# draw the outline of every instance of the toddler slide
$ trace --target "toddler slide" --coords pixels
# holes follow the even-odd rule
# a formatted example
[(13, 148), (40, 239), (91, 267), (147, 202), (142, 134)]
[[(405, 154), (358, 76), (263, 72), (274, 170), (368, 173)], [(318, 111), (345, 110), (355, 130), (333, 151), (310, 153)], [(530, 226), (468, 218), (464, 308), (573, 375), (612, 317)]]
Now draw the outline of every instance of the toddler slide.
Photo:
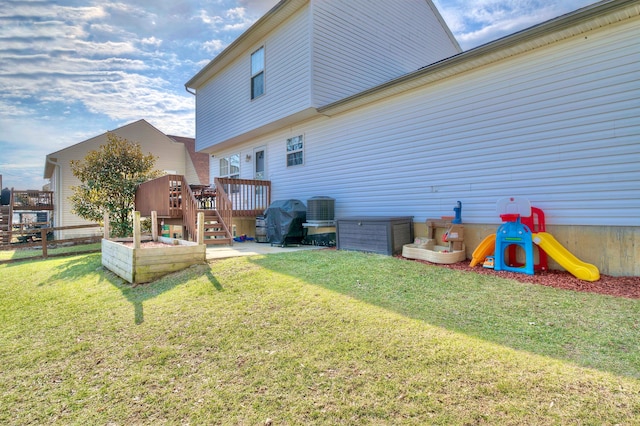
[(592, 282), (599, 280), (600, 276), (598, 268), (594, 265), (583, 262), (576, 257), (557, 241), (552, 235), (545, 232), (540, 232), (532, 235), (533, 241), (536, 244), (565, 269), (579, 279)]
[(484, 262), (485, 258), (492, 255), (494, 253), (495, 247), (496, 234), (494, 233), (487, 236), (477, 247), (474, 251), (472, 255), (472, 259), (469, 267), (473, 267), (480, 263)]

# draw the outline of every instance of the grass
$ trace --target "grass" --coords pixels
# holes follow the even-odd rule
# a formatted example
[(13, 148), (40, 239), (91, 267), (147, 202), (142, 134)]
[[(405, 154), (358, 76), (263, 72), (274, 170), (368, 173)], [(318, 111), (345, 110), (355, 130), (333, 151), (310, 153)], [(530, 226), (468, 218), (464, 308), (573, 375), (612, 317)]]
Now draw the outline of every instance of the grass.
[(193, 267), (148, 285), (132, 287), (101, 267), (99, 254), (0, 265), (0, 395), (2, 424), (156, 424), (262, 424), (269, 418), (276, 424), (637, 424), (640, 420), (640, 301), (564, 291), (419, 264), (382, 256), (327, 250), (231, 259)]
[[(0, 262), (4, 261), (8, 261), (37, 258), (42, 257), (42, 247), (34, 247), (30, 249), (0, 250)], [(46, 253), (50, 256), (70, 255), (78, 252), (89, 251), (99, 251), (101, 247), (101, 243), (97, 243), (63, 246), (55, 248), (49, 248)]]

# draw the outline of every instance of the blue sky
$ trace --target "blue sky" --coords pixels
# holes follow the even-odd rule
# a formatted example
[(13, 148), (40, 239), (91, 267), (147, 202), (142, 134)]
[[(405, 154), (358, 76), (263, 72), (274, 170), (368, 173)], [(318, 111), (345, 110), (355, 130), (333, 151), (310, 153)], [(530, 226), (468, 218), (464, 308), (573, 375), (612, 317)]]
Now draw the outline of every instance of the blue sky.
[[(164, 133), (192, 137), (195, 132), (194, 97), (185, 91), (183, 84), (275, 4), (276, 0), (3, 0), (0, 4), (0, 173), (3, 177), (2, 186), (19, 189), (40, 189), (46, 182), (43, 178), (45, 155), (136, 120), (144, 118)], [(433, 0), (464, 51), (471, 48), (593, 3), (595, 0)], [(375, 0), (400, 2), (404, 0)]]

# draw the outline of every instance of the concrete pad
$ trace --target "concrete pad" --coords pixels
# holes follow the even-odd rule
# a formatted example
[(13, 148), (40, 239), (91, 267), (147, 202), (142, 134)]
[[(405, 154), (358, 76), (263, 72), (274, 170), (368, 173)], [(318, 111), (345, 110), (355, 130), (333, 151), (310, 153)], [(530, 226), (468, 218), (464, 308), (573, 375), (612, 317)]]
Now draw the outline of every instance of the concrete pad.
[(295, 251), (304, 250), (315, 250), (327, 248), (323, 246), (305, 245), (294, 245), (282, 247), (277, 245), (272, 247), (270, 243), (260, 243), (249, 241), (243, 242), (234, 242), (233, 246), (208, 246), (206, 250), (206, 260), (220, 259), (241, 256), (262, 255)]

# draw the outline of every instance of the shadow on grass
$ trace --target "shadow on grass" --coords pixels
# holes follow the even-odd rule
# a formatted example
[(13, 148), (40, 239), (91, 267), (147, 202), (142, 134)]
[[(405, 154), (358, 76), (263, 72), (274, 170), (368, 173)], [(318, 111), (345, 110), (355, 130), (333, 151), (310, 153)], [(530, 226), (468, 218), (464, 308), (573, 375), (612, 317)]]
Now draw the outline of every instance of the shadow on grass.
[(143, 303), (188, 282), (193, 279), (204, 276), (212, 285), (217, 291), (222, 291), (223, 287), (213, 275), (208, 265), (204, 264), (192, 266), (184, 270), (172, 273), (158, 279), (149, 283), (133, 285), (118, 276), (105, 268), (102, 268), (104, 279), (119, 290), (126, 299), (133, 305), (134, 311), (134, 323), (138, 325), (144, 323), (144, 312)]
[(522, 283), (496, 277), (447, 269), (383, 256), (341, 251), (318, 251), (312, 253), (298, 252), (251, 258), (252, 262), (266, 269), (298, 278), (309, 284), (322, 287), (423, 322), (518, 350), (571, 362), (578, 365), (636, 378), (640, 376), (640, 301), (562, 290)]
[[(143, 303), (190, 281), (196, 278), (205, 277), (217, 291), (223, 291), (223, 287), (212, 273), (208, 264), (194, 265), (184, 270), (169, 274), (150, 283), (133, 285), (102, 266), (100, 254), (88, 254), (90, 255), (69, 256), (69, 258), (61, 261), (55, 266), (55, 272), (51, 277), (50, 282), (76, 280), (91, 274), (99, 274), (100, 280), (107, 282), (119, 290), (126, 299), (134, 306), (134, 324), (142, 324), (144, 320), (144, 314)], [(44, 286), (48, 283), (40, 283), (39, 286)], [(47, 261), (40, 259), (36, 261)]]
[[(56, 273), (52, 275), (52, 280), (72, 280), (80, 278), (91, 273), (95, 273), (96, 269), (100, 267), (100, 254), (92, 254), (90, 255), (81, 255), (75, 256), (69, 255), (69, 258), (61, 262), (56, 268)], [(41, 286), (47, 284), (41, 282)], [(46, 259), (40, 259), (44, 261)]]

